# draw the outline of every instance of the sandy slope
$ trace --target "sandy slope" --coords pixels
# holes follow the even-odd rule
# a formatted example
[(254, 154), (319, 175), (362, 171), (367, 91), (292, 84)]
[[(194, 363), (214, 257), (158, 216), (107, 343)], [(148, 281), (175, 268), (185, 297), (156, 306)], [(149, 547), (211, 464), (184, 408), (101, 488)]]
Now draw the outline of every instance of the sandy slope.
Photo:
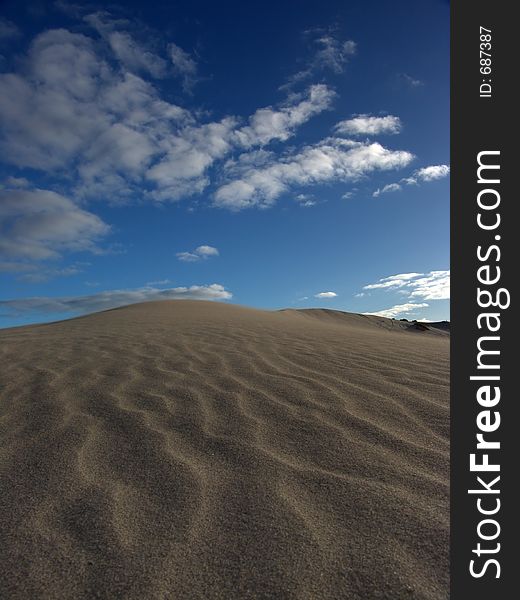
[(443, 332), (408, 330), (409, 324), (330, 311), (293, 311), (269, 312), (222, 304), (185, 300), (136, 305), (59, 323), (0, 331), (1, 481), (0, 598), (248, 599), (439, 599), (448, 597), (448, 424), (449, 336)]

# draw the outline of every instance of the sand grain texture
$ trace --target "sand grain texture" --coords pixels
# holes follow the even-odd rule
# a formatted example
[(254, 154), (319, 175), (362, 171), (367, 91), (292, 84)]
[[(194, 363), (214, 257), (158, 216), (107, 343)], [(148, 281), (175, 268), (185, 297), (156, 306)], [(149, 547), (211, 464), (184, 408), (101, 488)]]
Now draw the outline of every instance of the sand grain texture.
[(261, 311), (225, 304), (190, 301), (172, 301), (135, 305), (63, 322), (0, 331), (1, 493), (0, 597), (8, 599), (273, 599), (443, 599), (448, 597), (449, 453), (449, 337), (444, 331), (412, 331), (408, 324), (332, 311)]

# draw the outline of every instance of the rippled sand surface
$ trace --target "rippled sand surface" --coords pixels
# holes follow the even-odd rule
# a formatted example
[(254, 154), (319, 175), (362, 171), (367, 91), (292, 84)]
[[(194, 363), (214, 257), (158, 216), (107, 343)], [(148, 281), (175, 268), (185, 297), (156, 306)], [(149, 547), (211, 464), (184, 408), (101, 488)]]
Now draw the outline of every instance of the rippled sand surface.
[(401, 322), (323, 310), (265, 312), (226, 304), (191, 301), (171, 301), (135, 305), (68, 321), (0, 331), (1, 484), (0, 501), (0, 597), (8, 599), (278, 599), (443, 599), (448, 597), (449, 453), (449, 336), (445, 332), (416, 330)]

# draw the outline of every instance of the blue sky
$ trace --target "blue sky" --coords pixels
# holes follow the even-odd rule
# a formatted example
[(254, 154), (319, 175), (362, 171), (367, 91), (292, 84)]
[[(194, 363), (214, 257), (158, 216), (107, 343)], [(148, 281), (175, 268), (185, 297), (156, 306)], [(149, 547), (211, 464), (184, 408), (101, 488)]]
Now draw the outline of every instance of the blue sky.
[(2, 2), (0, 20), (0, 327), (66, 318), (131, 302), (167, 298), (213, 299), (269, 309), (321, 307), (401, 318), (437, 320), (449, 318), (449, 3), (439, 1), (357, 2), (137, 2), (106, 6), (60, 1), (52, 2)]

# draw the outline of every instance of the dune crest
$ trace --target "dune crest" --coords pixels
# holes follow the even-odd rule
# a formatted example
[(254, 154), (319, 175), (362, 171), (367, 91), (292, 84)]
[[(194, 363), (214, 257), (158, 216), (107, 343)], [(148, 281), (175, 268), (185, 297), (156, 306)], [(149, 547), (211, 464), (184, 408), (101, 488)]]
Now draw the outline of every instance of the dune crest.
[(0, 596), (4, 598), (247, 599), (443, 599), (449, 596), (449, 336), (440, 330), (414, 330), (387, 319), (322, 311), (264, 311), (204, 301), (166, 301), (134, 305), (63, 322), (0, 331), (2, 436), (0, 467), (2, 495)]

